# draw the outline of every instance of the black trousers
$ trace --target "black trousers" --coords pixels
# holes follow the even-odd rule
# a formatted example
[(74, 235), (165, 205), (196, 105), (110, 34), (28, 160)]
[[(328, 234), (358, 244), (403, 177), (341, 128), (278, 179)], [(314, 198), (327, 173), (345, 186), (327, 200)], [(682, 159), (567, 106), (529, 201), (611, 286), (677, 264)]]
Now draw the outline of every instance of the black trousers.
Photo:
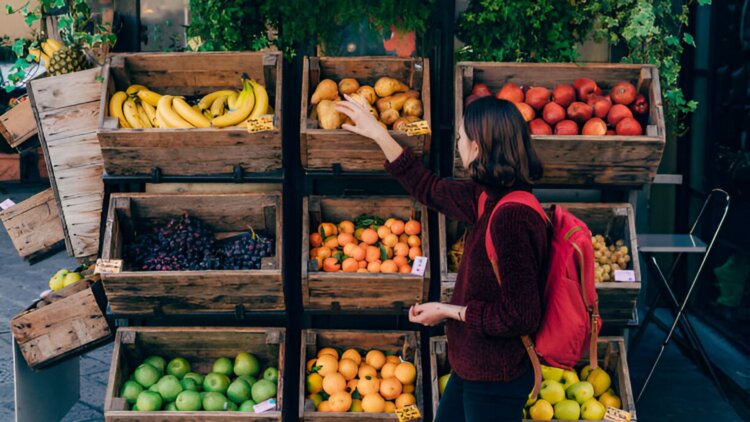
[(534, 384), (534, 372), (530, 370), (517, 379), (509, 382), (488, 382), (463, 380), (454, 373), (451, 375), (443, 395), (440, 401), (435, 421), (440, 422), (499, 422), (512, 421), (517, 422), (523, 419), (523, 409)]

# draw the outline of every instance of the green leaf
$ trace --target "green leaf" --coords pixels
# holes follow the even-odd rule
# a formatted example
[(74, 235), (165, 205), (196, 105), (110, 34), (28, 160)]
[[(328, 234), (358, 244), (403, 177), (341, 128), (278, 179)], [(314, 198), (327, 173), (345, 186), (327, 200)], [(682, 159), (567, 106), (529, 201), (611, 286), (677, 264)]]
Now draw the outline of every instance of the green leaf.
[(40, 17), (35, 14), (27, 14), (25, 18), (25, 22), (27, 26), (31, 27), (36, 21), (40, 20)]
[(7, 4), (5, 5), (6, 13), (7, 14), (11, 14), (15, 13), (11, 5)]
[(683, 35), (683, 39), (685, 43), (694, 47), (695, 47), (695, 41), (692, 35), (686, 32)]
[(102, 76), (98, 76), (95, 80), (100, 83), (103, 83), (104, 82), (104, 78)]
[(711, 5), (711, 0), (698, 0), (698, 4), (701, 6)]
[(382, 245), (380, 245), (381, 257), (381, 261), (385, 261), (388, 259), (387, 252), (386, 248)]
[(26, 40), (22, 39), (17, 39), (14, 43), (12, 47), (12, 50), (14, 54), (18, 57), (22, 57), (24, 54), (24, 52), (26, 44)]

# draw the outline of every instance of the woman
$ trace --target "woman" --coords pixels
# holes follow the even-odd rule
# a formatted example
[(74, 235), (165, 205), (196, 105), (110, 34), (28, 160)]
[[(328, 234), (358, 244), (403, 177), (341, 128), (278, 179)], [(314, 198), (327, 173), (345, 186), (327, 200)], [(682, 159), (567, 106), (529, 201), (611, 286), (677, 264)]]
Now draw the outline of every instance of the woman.
[[(400, 146), (363, 106), (347, 97), (347, 101), (337, 103), (336, 110), (350, 117), (354, 125), (344, 124), (343, 128), (372, 139), (381, 147), (387, 159), (386, 168), (416, 199), (451, 219), (474, 225), (467, 237), (454, 291), (450, 304), (436, 303), (415, 304), (409, 311), (410, 321), (432, 327), (446, 320), (449, 361), (453, 371), (439, 406), (435, 421), (519, 421), (522, 417), (522, 410), (534, 383), (532, 365), (519, 336), (535, 334), (541, 321), (541, 299), (548, 248), (548, 235), (546, 224), (534, 210), (525, 205), (510, 203), (501, 206), (490, 221), (491, 211), (504, 195), (515, 190), (530, 191), (532, 182), (542, 176), (542, 166), (531, 144), (527, 125), (513, 103), (488, 96), (475, 101), (466, 108), (464, 121), (460, 127), (457, 147), (463, 164), (471, 177), (472, 181), (453, 181), (442, 179), (424, 167), (411, 151)], [(487, 254), (484, 240), (488, 225), (498, 258), (501, 283), (497, 280)], [(483, 191), (488, 197), (483, 215), (478, 218), (478, 199)]]

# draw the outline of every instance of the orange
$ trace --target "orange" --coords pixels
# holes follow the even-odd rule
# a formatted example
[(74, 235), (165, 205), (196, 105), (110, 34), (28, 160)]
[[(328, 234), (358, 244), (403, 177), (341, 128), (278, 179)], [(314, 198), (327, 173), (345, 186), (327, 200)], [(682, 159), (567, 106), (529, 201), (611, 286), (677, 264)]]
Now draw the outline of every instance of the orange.
[(359, 247), (366, 250), (369, 245), (363, 241), (359, 243)]
[(410, 248), (409, 253), (409, 258), (412, 260), (419, 256), (422, 256), (422, 249), (419, 247), (415, 246), (415, 247)]
[(313, 359), (308, 360), (306, 364), (306, 369), (307, 373), (313, 372), (312, 371), (314, 366), (316, 365), (317, 359), (313, 358)]
[(377, 230), (378, 237), (381, 239), (383, 239), (387, 236), (391, 234), (391, 232), (389, 228), (385, 226), (380, 226)]
[(377, 393), (373, 393), (365, 396), (362, 400), (362, 407), (364, 412), (371, 413), (380, 413), (384, 412), (386, 404), (384, 399)]
[(366, 251), (366, 261), (370, 263), (381, 260), (381, 251), (378, 247), (372, 246), (367, 246)]
[(365, 268), (358, 268), (356, 272), (359, 273), (367, 273), (370, 272)]
[(410, 237), (409, 235), (407, 242), (410, 247), (417, 247), (421, 246), (421, 239), (419, 236), (415, 235), (411, 235)]
[(328, 258), (332, 256), (332, 250), (329, 248), (324, 246), (322, 247), (317, 248), (317, 257), (324, 259)]
[[(358, 246), (355, 246), (351, 253), (352, 254), (346, 254), (351, 257), (358, 261), (365, 262), (366, 255), (366, 251)], [(346, 246), (349, 246), (354, 244), (350, 244)]]
[(354, 223), (348, 220), (343, 220), (345, 221), (340, 222), (338, 226), (338, 231), (339, 233), (343, 233), (354, 234), (355, 232), (355, 227)]
[(394, 247), (398, 242), (398, 238), (399, 237), (394, 234), (389, 234), (382, 239), (382, 244), (388, 247)]
[(353, 258), (346, 258), (342, 263), (342, 270), (345, 272), (355, 272), (359, 269), (359, 265), (357, 261)]
[(398, 267), (396, 263), (392, 260), (385, 260), (381, 265), (381, 272), (384, 273), (395, 273), (398, 271)]
[(407, 256), (395, 256), (393, 259), (393, 260), (397, 265), (400, 268), (406, 265), (408, 265), (408, 261), (406, 257)]
[(402, 385), (399, 380), (394, 377), (390, 377), (382, 380), (380, 384), (380, 388), (379, 390), (382, 397), (387, 400), (391, 400), (395, 399), (401, 395), (402, 391)]
[(322, 270), (323, 266), (323, 258), (317, 257), (316, 256), (315, 260), (317, 263), (317, 270)]
[(318, 373), (325, 378), (329, 374), (337, 373), (338, 369), (338, 358), (332, 355), (326, 354), (318, 357), (316, 364), (319, 368)]
[(359, 399), (354, 399), (353, 401), (352, 399), (352, 404), (349, 410), (349, 412), (363, 412), (362, 403), (363, 402)]
[(355, 239), (356, 239), (359, 241), (363, 240), (361, 238), (362, 232), (366, 229), (364, 228), (359, 228), (355, 230), (354, 235)]
[(409, 264), (399, 267), (399, 273), (404, 274), (409, 274), (412, 272), (412, 268)]
[(397, 409), (416, 404), (416, 400), (413, 394), (409, 393), (402, 393), (396, 400), (395, 404)]
[(409, 384), (407, 385), (403, 385), (402, 393), (406, 393), (413, 394), (415, 390), (415, 385), (413, 384)]
[(369, 229), (365, 229), (362, 233), (362, 240), (366, 243), (370, 245), (377, 243), (379, 239), (378, 234), (375, 230), (368, 228)]
[(365, 362), (377, 370), (380, 370), (384, 366), (386, 362), (386, 358), (383, 352), (379, 350), (373, 349), (367, 353), (365, 358)]
[(386, 362), (391, 362), (396, 364), (397, 365), (401, 363), (401, 361), (398, 356), (394, 355), (387, 355), (386, 360)]
[(338, 248), (340, 246), (338, 242), (338, 240), (336, 236), (331, 236), (326, 238), (325, 237), (324, 244), (325, 246), (329, 248), (334, 249)]
[(380, 261), (376, 261), (368, 263), (367, 268), (368, 272), (373, 273), (378, 273), (380, 272), (380, 268), (381, 266)]
[(413, 384), (416, 379), (416, 368), (412, 363), (408, 362), (401, 362), (397, 367), (395, 371), (395, 377), (403, 384)]
[(318, 252), (319, 248), (315, 247), (315, 248), (310, 249), (310, 251), (309, 255), (311, 259), (313, 259), (317, 257)]
[(357, 390), (358, 380), (357, 378), (350, 380), (347, 384), (346, 391), (350, 394), (351, 394)]
[(322, 389), (323, 378), (317, 373), (313, 373), (308, 375), (306, 379), (306, 391), (311, 394), (315, 394), (319, 393)]
[(408, 256), (409, 248), (408, 244), (399, 242), (394, 247), (394, 252), (396, 256), (404, 256), (404, 257)]
[(385, 221), (384, 226), (391, 228), (392, 224), (398, 220), (395, 218), (389, 218)]
[(342, 374), (347, 381), (354, 379), (357, 375), (359, 367), (353, 360), (344, 358), (339, 362), (338, 372)]
[(362, 260), (360, 261), (358, 261), (358, 265), (359, 269), (358, 270), (362, 272), (368, 272), (367, 269), (368, 264), (366, 261)]
[(338, 244), (343, 247), (349, 244), (354, 243), (356, 246), (356, 242), (353, 235), (349, 233), (340, 233), (337, 238)]
[(413, 220), (409, 220), (405, 225), (405, 233), (409, 235), (416, 235), (421, 233), (421, 225), (419, 221)]
[(342, 392), (345, 390), (347, 383), (345, 377), (340, 373), (336, 372), (327, 375), (323, 377), (323, 382), (322, 386), (324, 391), (329, 395), (333, 394), (337, 392)]
[(385, 249), (387, 258), (389, 259), (393, 258), (394, 254), (393, 248), (392, 247), (384, 246), (382, 247)]
[(333, 348), (329, 347), (325, 347), (325, 348), (320, 349), (317, 354), (318, 358), (324, 355), (329, 355), (334, 356), (337, 360), (339, 357), (339, 355), (337, 350)]
[(318, 233), (319, 233), (324, 237), (334, 236), (338, 234), (337, 228), (334, 224), (330, 223), (321, 223), (318, 227)]
[(402, 233), (404, 234), (399, 235), (399, 242), (402, 243), (408, 243), (409, 234), (408, 236), (406, 233)]
[(322, 244), (322, 237), (320, 233), (312, 233), (310, 236), (310, 245), (316, 248), (321, 246)]
[(372, 377), (368, 375), (359, 379), (357, 386), (357, 390), (361, 396), (366, 396), (370, 394), (376, 393), (377, 394), (380, 388), (380, 380), (376, 377)]
[(396, 409), (396, 408), (395, 404), (391, 401), (386, 401), (385, 404), (384, 412), (387, 413), (395, 413)]
[(391, 224), (390, 229), (393, 234), (399, 236), (403, 233), (404, 233), (405, 228), (405, 224), (403, 221), (397, 220)]
[(332, 412), (331, 405), (328, 400), (325, 401), (322, 401), (318, 406), (317, 411), (320, 412)]
[(323, 400), (322, 401), (322, 396), (319, 394), (312, 394), (307, 397), (314, 403), (316, 410), (320, 404)]
[(356, 244), (352, 243), (349, 243), (343, 247), (343, 253), (347, 256), (351, 257), (354, 250), (355, 249), (359, 249), (359, 248)]
[(386, 358), (386, 362), (380, 371), (381, 378), (385, 379), (390, 378), (395, 376), (395, 370), (398, 364), (393, 362), (388, 361)]
[(332, 258), (326, 258), (323, 262), (323, 270), (326, 272), (336, 272), (340, 270), (341, 268), (340, 264), (338, 264), (338, 260), (335, 258), (330, 257)]
[(359, 352), (355, 349), (350, 348), (350, 349), (345, 350), (341, 356), (341, 359), (349, 359), (353, 361), (358, 365), (360, 365), (362, 361), (362, 358)]
[(332, 412), (347, 412), (352, 404), (352, 398), (348, 393), (344, 391), (340, 391), (331, 395), (328, 400), (330, 404)]
[(358, 376), (360, 380), (369, 376), (371, 378), (377, 378), (377, 369), (366, 363), (364, 363), (359, 366)]

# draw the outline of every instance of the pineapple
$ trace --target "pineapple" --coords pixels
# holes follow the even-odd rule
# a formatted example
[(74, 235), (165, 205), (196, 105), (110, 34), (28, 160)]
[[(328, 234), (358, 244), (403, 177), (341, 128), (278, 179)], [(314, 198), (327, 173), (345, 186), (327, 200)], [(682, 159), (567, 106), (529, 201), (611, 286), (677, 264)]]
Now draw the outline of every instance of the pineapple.
[(65, 74), (86, 69), (89, 65), (86, 55), (82, 49), (78, 46), (65, 46), (54, 53), (50, 60), (49, 67), (49, 71), (53, 76), (58, 75)]

